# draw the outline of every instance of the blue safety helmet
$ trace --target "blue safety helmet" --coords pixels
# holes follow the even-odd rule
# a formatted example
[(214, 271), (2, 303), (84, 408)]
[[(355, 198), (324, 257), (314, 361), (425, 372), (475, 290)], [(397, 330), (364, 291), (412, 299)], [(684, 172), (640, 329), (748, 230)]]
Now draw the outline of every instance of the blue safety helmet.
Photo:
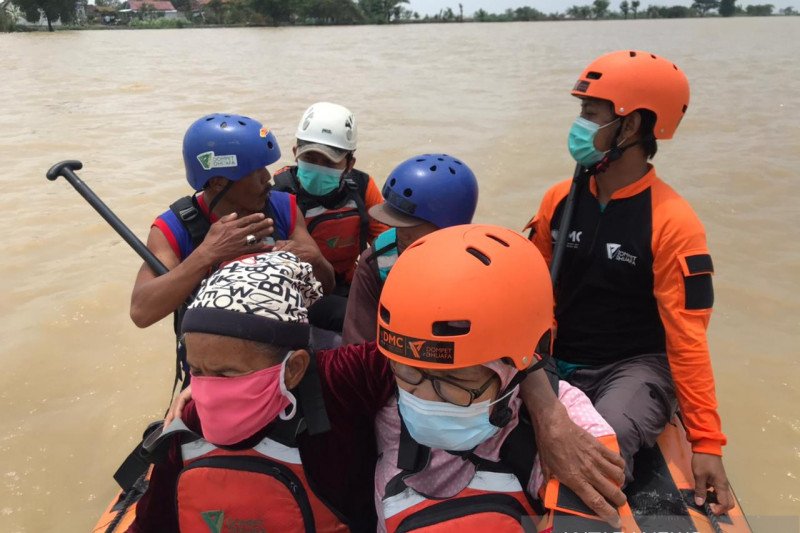
[[(395, 168), (388, 177), (382, 191), (385, 202), (377, 210), (378, 220), (397, 227), (413, 226), (414, 219), (427, 221), (440, 228), (471, 223), (478, 202), (478, 185), (475, 175), (464, 162), (445, 154), (425, 154), (406, 160)], [(371, 215), (379, 205), (370, 210)]]
[(259, 122), (248, 117), (231, 114), (211, 114), (195, 121), (186, 132), (183, 143), (183, 155), (187, 180), (194, 190), (198, 191), (204, 188), (210, 179), (218, 176), (233, 181), (238, 181), (253, 172), (277, 161), (281, 155), (280, 149), (273, 133)]

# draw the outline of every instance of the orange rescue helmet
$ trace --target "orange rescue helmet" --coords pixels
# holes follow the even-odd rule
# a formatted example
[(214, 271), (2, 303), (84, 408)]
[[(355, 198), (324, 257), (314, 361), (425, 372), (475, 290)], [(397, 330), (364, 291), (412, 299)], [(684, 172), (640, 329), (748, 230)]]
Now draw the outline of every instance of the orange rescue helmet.
[(592, 62), (581, 74), (571, 93), (575, 96), (601, 99), (611, 101), (616, 115), (625, 116), (639, 109), (646, 109), (655, 113), (656, 119), (654, 134), (657, 139), (671, 139), (688, 107), (690, 93), (688, 81), (684, 73), (670, 61), (647, 52), (622, 50), (603, 55)]
[(420, 368), (441, 369), (469, 367), (508, 358), (519, 371), (528, 369), (550, 351), (554, 301), (550, 277), (545, 261), (534, 244), (516, 232), (496, 225), (458, 225), (437, 231), (418, 239), (401, 254), (390, 272), (380, 297), (378, 313), (378, 343), (380, 351), (388, 358), (403, 364)]

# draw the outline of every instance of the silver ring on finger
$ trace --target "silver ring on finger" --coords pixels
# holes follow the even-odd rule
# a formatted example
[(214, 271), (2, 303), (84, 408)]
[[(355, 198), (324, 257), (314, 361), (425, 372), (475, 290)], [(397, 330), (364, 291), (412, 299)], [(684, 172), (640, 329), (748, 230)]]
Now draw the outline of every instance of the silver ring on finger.
[(257, 240), (257, 239), (253, 234), (249, 234), (245, 237), (246, 245), (248, 246), (252, 246), (256, 244)]

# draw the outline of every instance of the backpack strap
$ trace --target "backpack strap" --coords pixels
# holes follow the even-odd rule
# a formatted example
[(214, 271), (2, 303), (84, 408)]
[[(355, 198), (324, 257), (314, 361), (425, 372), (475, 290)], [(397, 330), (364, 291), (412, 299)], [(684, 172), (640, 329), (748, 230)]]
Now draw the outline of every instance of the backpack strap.
[(519, 413), (517, 426), (511, 432), (502, 444), (499, 455), (501, 462), (509, 467), (525, 489), (528, 485), (533, 471), (534, 460), (538, 451), (533, 427), (527, 410), (521, 405)]
[(307, 431), (309, 435), (315, 435), (327, 432), (331, 427), (324, 400), (317, 365), (316, 354), (310, 353), (310, 361), (306, 372), (298, 386), (298, 402), (302, 409)]
[[(189, 234), (192, 245), (192, 249), (196, 249), (203, 241), (209, 230), (211, 223), (204, 215), (200, 208), (195, 196), (184, 196), (171, 204), (169, 208)], [(176, 348), (177, 355), (176, 360), (175, 376), (172, 388), (172, 395), (174, 395), (178, 383), (182, 383), (182, 389), (189, 385), (189, 376), (185, 350), (180, 339), (180, 329), (183, 315), (188, 305), (188, 300), (173, 312), (173, 328), (177, 339)]]
[(195, 197), (185, 196), (172, 203), (169, 208), (175, 215), (189, 233), (193, 248), (197, 248), (204, 239), (210, 228), (210, 223), (202, 213)]
[(397, 249), (396, 228), (390, 228), (376, 237), (372, 244), (373, 248), (373, 252), (366, 260), (367, 265), (371, 268), (382, 289), (382, 287), (388, 274), (388, 270), (383, 270), (379, 264), (379, 258), (384, 255), (389, 253), (395, 250), (395, 255)]
[(359, 243), (360, 247), (358, 251), (362, 252), (367, 248), (369, 237), (369, 227), (370, 219), (365, 204), (365, 195), (366, 187), (358, 182), (353, 176), (354, 172), (360, 171), (352, 171), (344, 179), (344, 181), (348, 196), (353, 200), (357, 208), (360, 220)]

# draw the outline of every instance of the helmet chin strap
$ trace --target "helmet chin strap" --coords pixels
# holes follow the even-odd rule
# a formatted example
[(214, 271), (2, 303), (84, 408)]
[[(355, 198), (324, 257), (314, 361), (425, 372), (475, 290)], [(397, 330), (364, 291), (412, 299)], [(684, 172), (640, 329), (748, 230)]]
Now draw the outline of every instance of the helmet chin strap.
[(229, 181), (216, 197), (210, 202), (209, 207), (209, 214), (213, 213), (214, 209), (220, 201), (230, 189), (234, 185), (235, 181)]
[(622, 144), (627, 140), (627, 137), (620, 142), (616, 141), (621, 133), (623, 125), (622, 120), (620, 123), (615, 134), (611, 147), (605, 154), (604, 158), (593, 166), (592, 170), (595, 175), (605, 172), (613, 162), (619, 160), (627, 149), (640, 143), (638, 140), (626, 145), (620, 146)]

